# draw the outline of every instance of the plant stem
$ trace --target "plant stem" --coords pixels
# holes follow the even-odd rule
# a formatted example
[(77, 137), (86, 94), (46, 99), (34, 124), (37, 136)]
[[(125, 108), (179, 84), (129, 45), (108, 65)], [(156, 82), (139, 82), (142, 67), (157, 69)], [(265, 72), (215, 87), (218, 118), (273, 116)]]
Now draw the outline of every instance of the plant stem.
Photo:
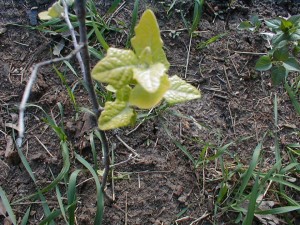
[(92, 80), (90, 70), (90, 59), (88, 51), (88, 44), (86, 28), (85, 20), (86, 16), (86, 8), (85, 10), (86, 5), (86, 1), (84, 0), (76, 0), (75, 2), (77, 11), (76, 11), (79, 24), (80, 42), (83, 46), (81, 50), (82, 59), (84, 64), (84, 71), (83, 75), (84, 81), (85, 82), (87, 86), (87, 90), (93, 106), (93, 110), (97, 118), (100, 116), (99, 104), (98, 104), (95, 92), (94, 92)]
[[(86, 83), (86, 87), (93, 106), (93, 109), (96, 119), (100, 116), (101, 112), (100, 109), (93, 86), (91, 75), (90, 64), (90, 59), (88, 51), (88, 42), (86, 28), (85, 20), (86, 16), (86, 0), (76, 0), (75, 2), (76, 8), (76, 12), (79, 24), (80, 42), (83, 46), (81, 50), (81, 54), (84, 66), (83, 74), (84, 82)], [(105, 132), (99, 129), (102, 146), (104, 170), (102, 180), (102, 192), (105, 188), (110, 167), (109, 155), (108, 144), (107, 138)]]

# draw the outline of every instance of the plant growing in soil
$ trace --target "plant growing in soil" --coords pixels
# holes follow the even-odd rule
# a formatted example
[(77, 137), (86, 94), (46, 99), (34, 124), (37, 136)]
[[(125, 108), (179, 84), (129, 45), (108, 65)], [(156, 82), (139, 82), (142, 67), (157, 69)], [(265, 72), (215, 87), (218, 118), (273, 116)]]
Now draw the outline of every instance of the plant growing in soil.
[(105, 103), (104, 110), (98, 120), (99, 128), (103, 130), (108, 130), (131, 124), (135, 121), (136, 115), (133, 106), (143, 109), (149, 109), (154, 107), (160, 103), (164, 99), (171, 105), (200, 97), (200, 92), (195, 88), (178, 77), (179, 76), (168, 77), (167, 72), (169, 68), (169, 63), (163, 50), (163, 44), (160, 35), (160, 31), (155, 16), (151, 10), (146, 10), (142, 16), (140, 22), (135, 28), (136, 36), (131, 39), (131, 43), (134, 51), (113, 48), (109, 48), (107, 52), (107, 56), (96, 65), (92, 71), (92, 77), (96, 80), (108, 84), (107, 89), (115, 93), (116, 97), (115, 101), (109, 101)]
[[(101, 130), (108, 130), (129, 125), (134, 123), (136, 119), (136, 113), (133, 107), (137, 107), (141, 109), (150, 109), (158, 105), (163, 99), (170, 105), (198, 98), (201, 96), (200, 91), (177, 76), (168, 77), (167, 73), (169, 68), (169, 63), (164, 52), (159, 27), (154, 14), (151, 10), (146, 10), (142, 16), (140, 21), (135, 30), (135, 35), (131, 40), (131, 44), (134, 50), (129, 50), (113, 48), (108, 48), (106, 57), (101, 60), (93, 69), (91, 74), (94, 79), (103, 83), (108, 83), (107, 90), (115, 93), (115, 101), (107, 101), (103, 110), (98, 120), (98, 125)], [(40, 18), (57, 17), (63, 13), (63, 7), (60, 1), (56, 1), (48, 11), (40, 13)], [(70, 0), (66, 3), (70, 5), (74, 2)]]
[[(104, 130), (114, 129), (120, 127), (129, 125), (135, 122), (136, 114), (134, 107), (145, 109), (149, 109), (154, 107), (164, 100), (170, 105), (202, 97), (200, 91), (177, 76), (170, 77), (166, 74), (170, 66), (163, 49), (163, 43), (160, 36), (160, 31), (154, 13), (150, 10), (145, 11), (139, 23), (135, 29), (136, 36), (131, 39), (131, 44), (134, 50), (128, 50), (112, 48), (107, 48), (107, 54), (94, 68), (91, 74), (89, 61), (88, 42), (86, 27), (86, 8), (85, 1), (75, 0), (75, 5), (79, 28), (80, 40), (78, 44), (73, 25), (69, 20), (68, 7), (73, 4), (73, 0), (59, 0), (52, 5), (49, 10), (39, 14), (40, 19), (49, 19), (59, 17), (64, 17), (71, 34), (74, 47), (74, 51), (67, 56), (38, 63), (34, 66), (30, 79), (27, 85), (20, 105), (19, 128), (19, 137), (17, 141), (18, 150), (22, 148), (22, 140), (24, 136), (24, 113), (27, 101), (39, 67), (53, 63), (69, 59), (75, 55), (79, 63), (85, 84), (87, 90), (93, 106), (93, 117), (99, 117), (98, 122), (99, 128), (98, 133), (102, 146), (104, 167), (101, 186), (96, 174), (97, 166), (93, 168), (79, 155), (75, 153), (75, 158), (88, 169), (93, 176), (96, 184), (97, 194), (97, 209), (94, 224), (101, 224), (103, 213), (103, 196), (110, 167), (108, 152), (108, 142)], [(67, 137), (54, 121), (50, 125), (56, 132), (60, 138), (63, 151), (64, 165), (61, 171), (51, 184), (36, 193), (19, 200), (38, 197), (43, 198), (42, 194), (56, 188), (59, 197), (60, 195), (57, 185), (69, 172), (70, 164)], [(95, 80), (108, 84), (107, 90), (114, 93), (115, 97), (114, 101), (107, 101), (103, 110), (99, 105), (93, 87), (92, 80), (92, 76)], [(75, 186), (76, 182), (76, 178), (80, 170), (71, 173), (69, 184), (68, 195), (68, 211), (70, 224), (74, 224), (74, 212), (76, 204)], [(42, 223), (47, 223), (51, 221), (61, 213), (49, 212)], [(63, 113), (62, 105), (58, 105), (62, 115)], [(63, 207), (61, 211), (67, 221)], [(23, 159), (24, 164), (28, 163)], [(30, 175), (30, 167), (28, 166)], [(35, 181), (34, 175), (32, 178)]]
[[(296, 85), (296, 90), (292, 90), (287, 81), (288, 74), (291, 72), (300, 72), (300, 65), (297, 59), (297, 57), (300, 51), (300, 15), (295, 15), (288, 18), (288, 19), (279, 17), (274, 19), (269, 20), (265, 20), (265, 25), (269, 28), (271, 32), (262, 32), (261, 34), (265, 37), (269, 44), (270, 49), (267, 54), (260, 57), (256, 63), (255, 68), (259, 71), (271, 71), (271, 79), (274, 85), (278, 85), (284, 82), (287, 91), (298, 114), (300, 114), (300, 105), (295, 96), (298, 90), (299, 82), (299, 78), (295, 85)], [(250, 21), (246, 21), (242, 22), (238, 28), (243, 30), (244, 29), (252, 31), (256, 31), (260, 27), (260, 22), (256, 16), (255, 18)]]

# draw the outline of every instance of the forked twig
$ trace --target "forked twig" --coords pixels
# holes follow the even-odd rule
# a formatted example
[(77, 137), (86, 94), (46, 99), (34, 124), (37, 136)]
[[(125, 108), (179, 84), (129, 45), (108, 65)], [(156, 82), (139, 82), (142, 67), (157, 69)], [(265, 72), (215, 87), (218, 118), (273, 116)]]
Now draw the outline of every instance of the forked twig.
[(30, 95), (31, 90), (35, 82), (39, 68), (43, 66), (51, 64), (62, 61), (71, 59), (76, 53), (80, 51), (83, 46), (80, 45), (68, 55), (66, 57), (56, 58), (38, 63), (33, 66), (32, 72), (29, 80), (25, 88), (22, 99), (20, 104), (19, 109), (18, 131), (18, 137), (16, 141), (18, 147), (21, 147), (24, 136), (25, 129), (24, 116), (26, 105)]
[[(88, 49), (86, 28), (85, 24), (86, 8), (86, 0), (76, 0), (75, 2), (77, 10), (77, 15), (79, 24), (80, 34), (80, 44), (78, 44), (74, 30), (74, 28), (71, 23), (68, 14), (68, 7), (65, 1), (63, 0), (64, 14), (64, 18), (67, 24), (71, 34), (73, 43), (74, 49), (70, 54), (65, 57), (62, 57), (40, 62), (34, 65), (32, 71), (30, 78), (27, 84), (19, 107), (18, 136), (16, 142), (19, 147), (21, 147), (25, 132), (24, 117), (26, 106), (33, 86), (37, 77), (38, 71), (40, 67), (62, 61), (71, 59), (75, 54), (79, 63), (87, 89), (90, 98), (93, 106), (94, 118), (98, 118), (100, 114), (100, 109), (93, 86), (91, 77), (90, 68)], [(102, 144), (103, 155), (104, 171), (102, 182), (102, 190), (104, 190), (106, 185), (107, 178), (110, 167), (109, 167), (108, 144), (106, 136), (104, 131), (99, 130)]]

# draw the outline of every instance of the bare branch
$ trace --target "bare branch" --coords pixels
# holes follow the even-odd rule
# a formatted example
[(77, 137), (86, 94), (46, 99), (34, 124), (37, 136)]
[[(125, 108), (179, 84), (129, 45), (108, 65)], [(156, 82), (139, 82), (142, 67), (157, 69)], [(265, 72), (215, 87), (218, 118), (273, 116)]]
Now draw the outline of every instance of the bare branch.
[(66, 57), (62, 57), (49, 60), (38, 63), (33, 66), (32, 72), (29, 80), (25, 88), (25, 90), (19, 108), (19, 112), (18, 131), (19, 136), (17, 139), (17, 144), (20, 148), (21, 147), (23, 138), (24, 138), (25, 127), (24, 122), (24, 114), (27, 102), (29, 98), (31, 91), (32, 88), (35, 82), (39, 68), (43, 66), (70, 59), (80, 51), (83, 46), (82, 45), (78, 45), (78, 47), (68, 55)]

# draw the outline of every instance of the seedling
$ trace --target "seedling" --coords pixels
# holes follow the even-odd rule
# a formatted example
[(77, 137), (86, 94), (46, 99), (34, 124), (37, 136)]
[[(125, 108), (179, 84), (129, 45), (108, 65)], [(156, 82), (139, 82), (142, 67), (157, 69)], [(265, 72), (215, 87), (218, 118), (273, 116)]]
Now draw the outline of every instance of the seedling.
[[(274, 85), (278, 85), (284, 82), (287, 91), (298, 114), (300, 114), (300, 109), (299, 102), (296, 101), (295, 94), (296, 94), (290, 87), (287, 81), (287, 77), (290, 72), (300, 72), (300, 65), (297, 59), (297, 56), (300, 51), (300, 15), (294, 15), (287, 19), (279, 17), (274, 19), (268, 20), (265, 21), (265, 25), (269, 28), (271, 32), (265, 32), (261, 33), (266, 39), (269, 43), (270, 50), (267, 54), (260, 57), (256, 63), (255, 68), (259, 71), (271, 71), (271, 79)], [(239, 28), (243, 27), (253, 31), (254, 29), (248, 27), (244, 24), (254, 24), (254, 22), (247, 21), (240, 24)], [(260, 21), (256, 19), (252, 21)]]
[[(94, 224), (101, 224), (104, 206), (104, 191), (109, 170), (108, 143), (104, 130), (113, 129), (135, 123), (136, 115), (134, 108), (149, 109), (154, 107), (164, 100), (170, 105), (201, 97), (200, 91), (177, 76), (168, 77), (167, 72), (170, 66), (164, 51), (159, 28), (155, 16), (151, 10), (147, 10), (143, 15), (140, 22), (135, 29), (136, 36), (131, 39), (131, 44), (134, 50), (128, 50), (109, 48), (101, 37), (101, 33), (94, 22), (95, 17), (91, 17), (91, 23), (98, 40), (107, 51), (107, 55), (95, 66), (92, 72), (93, 78), (109, 85), (105, 88), (116, 95), (114, 101), (106, 101), (103, 111), (100, 109), (91, 80), (86, 28), (85, 1), (76, 0), (77, 16), (80, 35), (80, 43), (77, 42), (72, 24), (71, 25), (67, 6), (73, 5), (73, 0), (59, 0), (53, 4), (49, 10), (40, 14), (40, 18), (47, 16), (51, 18), (57, 18), (64, 16), (72, 37), (73, 44), (75, 49), (72, 55), (42, 62), (34, 68), (27, 90), (31, 88), (40, 66), (69, 59), (74, 54), (79, 62), (84, 79), (84, 84), (88, 91), (93, 107), (93, 115), (100, 116), (98, 123), (100, 130), (94, 133), (101, 139), (104, 169), (101, 185), (97, 173), (97, 156), (92, 135), (90, 137), (94, 162), (94, 168), (84, 159), (79, 155), (75, 153), (75, 157), (92, 175), (96, 183), (97, 199), (96, 214)], [(58, 124), (50, 117), (46, 115), (46, 121), (54, 130), (61, 141), (62, 153), (64, 164), (62, 170), (49, 185), (36, 193), (17, 201), (16, 203), (26, 199), (40, 197), (42, 202), (46, 202), (42, 194), (56, 188), (57, 197), (60, 209), (50, 212), (48, 205), (43, 205), (46, 217), (40, 224), (54, 224), (54, 219), (61, 214), (67, 223), (74, 224), (75, 220), (74, 214), (76, 207), (76, 179), (80, 170), (76, 170), (71, 175), (68, 187), (68, 205), (64, 205), (58, 185), (61, 180), (69, 173), (70, 166), (68, 142), (62, 123)], [(68, 87), (64, 76), (56, 69), (58, 75), (67, 88), (72, 101), (77, 108), (76, 102), (72, 90)], [(23, 132), (19, 132), (18, 150), (24, 165), (29, 164), (24, 159), (21, 149)], [(30, 92), (27, 91), (22, 104), (26, 103)], [(58, 104), (61, 115), (63, 115), (63, 105)], [(20, 106), (20, 114), (24, 114), (24, 107)], [(92, 2), (89, 11), (95, 11)], [(29, 174), (34, 175), (28, 165)], [(9, 202), (6, 206), (9, 210)], [(23, 123), (21, 119), (21, 128)]]
[(107, 89), (115, 93), (116, 97), (115, 101), (110, 101), (106, 102), (104, 109), (98, 121), (99, 128), (102, 130), (107, 130), (129, 125), (134, 123), (136, 119), (136, 113), (133, 107), (137, 107), (143, 109), (150, 109), (158, 105), (163, 99), (171, 105), (189, 100), (195, 99), (201, 97), (200, 93), (196, 88), (182, 80), (178, 76), (168, 77), (167, 72), (169, 68), (169, 63), (163, 49), (163, 43), (160, 36), (160, 31), (155, 16), (151, 10), (146, 10), (142, 16), (140, 21), (135, 30), (136, 36), (131, 39), (131, 44), (134, 50), (126, 50), (113, 48), (109, 48), (107, 52), (107, 56), (97, 63), (92, 72), (92, 77), (96, 80), (108, 84)]

